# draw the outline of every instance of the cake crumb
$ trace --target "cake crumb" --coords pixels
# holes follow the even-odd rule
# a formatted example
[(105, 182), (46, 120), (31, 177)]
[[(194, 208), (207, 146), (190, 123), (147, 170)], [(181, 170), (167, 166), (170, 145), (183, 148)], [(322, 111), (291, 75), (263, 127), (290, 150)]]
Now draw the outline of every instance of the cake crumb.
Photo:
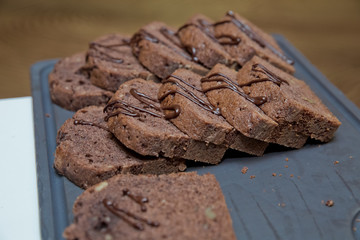
[(285, 207), (287, 205), (284, 203), (278, 203), (278, 206), (281, 207)]
[(288, 165), (283, 166), (286, 168), (288, 168)]
[(334, 165), (339, 164), (339, 161), (334, 161)]
[(352, 159), (353, 157), (354, 156), (349, 156), (349, 159)]
[(333, 200), (330, 200), (326, 201), (325, 205), (328, 207), (330, 207), (334, 206), (334, 201)]
[(298, 176), (296, 177), (299, 179), (302, 177)]
[(48, 118), (50, 118), (50, 114), (49, 113), (45, 113), (45, 117)]
[(241, 174), (246, 174), (248, 170), (248, 167), (244, 166), (241, 171), (243, 173)]
[(288, 162), (289, 159), (287, 158), (284, 160)]
[(251, 179), (255, 178), (256, 176), (255, 175), (251, 175), (250, 178)]
[(276, 173), (272, 173), (272, 176), (276, 177), (274, 176), (278, 175)]
[(290, 174), (290, 177), (294, 177), (294, 175), (292, 174)]
[(325, 203), (325, 201), (323, 200), (321, 200), (321, 204), (324, 205)]
[(281, 174), (277, 175), (280, 177), (283, 175)]

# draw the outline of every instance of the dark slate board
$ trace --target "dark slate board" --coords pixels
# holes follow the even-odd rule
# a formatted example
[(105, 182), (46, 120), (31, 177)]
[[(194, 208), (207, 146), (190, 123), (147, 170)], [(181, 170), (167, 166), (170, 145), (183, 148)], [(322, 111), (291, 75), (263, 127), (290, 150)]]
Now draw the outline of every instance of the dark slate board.
[[(187, 171), (197, 171), (201, 174), (209, 172), (215, 174), (221, 186), (232, 217), (234, 228), (238, 239), (360, 239), (360, 198), (360, 110), (336, 88), (285, 39), (281, 36), (274, 35), (278, 42), (287, 55), (296, 61), (296, 77), (305, 80), (342, 123), (332, 142), (325, 144), (314, 142), (308, 142), (305, 147), (299, 150), (286, 149), (272, 146), (263, 157), (252, 157), (232, 151), (227, 153), (222, 163), (216, 166), (190, 166)], [(51, 103), (48, 87), (47, 77), (57, 60), (46, 60), (32, 65), (31, 74), (35, 129), (36, 156), (42, 239), (60, 239), (64, 228), (72, 222), (72, 206), (75, 199), (83, 191), (65, 178), (57, 175), (53, 168), (56, 132), (66, 119), (70, 118), (74, 112), (67, 111)], [(329, 208), (323, 204), (328, 200), (333, 200), (335, 205)], [(249, 169), (247, 174), (242, 174), (241, 170), (246, 165)], [(250, 175), (256, 175), (255, 179), (250, 179)], [(340, 161), (335, 166), (334, 161)], [(276, 173), (276, 178), (271, 174)]]

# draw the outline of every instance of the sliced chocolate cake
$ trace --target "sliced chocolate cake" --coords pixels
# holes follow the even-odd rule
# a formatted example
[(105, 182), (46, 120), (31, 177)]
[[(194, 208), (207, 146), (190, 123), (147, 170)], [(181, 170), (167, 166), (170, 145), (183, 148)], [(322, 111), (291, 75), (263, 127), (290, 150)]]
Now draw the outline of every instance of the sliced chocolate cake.
[(229, 66), (236, 65), (236, 61), (222, 46), (223, 41), (219, 41), (215, 38), (213, 26), (211, 20), (203, 15), (199, 14), (194, 16), (178, 29), (177, 35), (178, 35), (183, 45), (188, 51), (192, 56), (193, 59), (200, 62), (207, 67), (211, 68), (217, 64), (217, 63), (221, 63)]
[(165, 112), (176, 113), (171, 115), (169, 120), (181, 130), (194, 139), (209, 142), (216, 144), (221, 144), (234, 149), (251, 154), (258, 155), (262, 155), (268, 144), (257, 140), (246, 137), (234, 128), (221, 116), (220, 109), (210, 104), (205, 95), (201, 89), (201, 80), (202, 76), (196, 74), (188, 70), (182, 69), (178, 69), (166, 79), (162, 81), (163, 83), (159, 91), (158, 95), (161, 105)]
[(159, 174), (183, 171), (186, 167), (183, 160), (179, 160), (163, 158), (147, 157), (142, 156), (126, 148), (108, 131), (106, 123), (104, 119), (103, 107), (91, 106), (80, 110), (70, 119), (67, 120), (58, 131), (57, 142), (57, 146), (55, 156), (54, 166), (58, 173), (65, 176), (71, 181), (80, 187), (86, 188), (109, 178), (115, 175), (127, 173), (134, 174)]
[(82, 73), (81, 69), (85, 63), (85, 53), (78, 53), (60, 60), (55, 64), (54, 68), (48, 77), (50, 93), (52, 101), (62, 107), (68, 110), (75, 111), (81, 108), (92, 105), (102, 105), (106, 104), (113, 94), (113, 93), (102, 89), (92, 85), (87, 76), (88, 75)]
[(238, 86), (236, 82), (237, 72), (221, 64), (217, 64), (202, 81), (201, 86), (211, 104), (219, 108), (222, 115), (232, 126), (246, 136), (252, 138), (264, 141), (271, 137), (275, 128), (278, 124), (265, 114), (257, 105), (263, 103), (263, 99), (262, 96), (250, 97), (244, 93), (240, 86)]
[(276, 42), (274, 38), (240, 15), (231, 11), (228, 11), (225, 17), (220, 21), (213, 24), (215, 38), (227, 44), (223, 44), (225, 50), (242, 65), (243, 65), (255, 55), (260, 57), (266, 60), (275, 66), (283, 70), (292, 74), (296, 71), (293, 65), (294, 62), (286, 56)]
[(84, 68), (90, 75), (91, 82), (95, 85), (107, 90), (115, 92), (122, 83), (133, 78), (142, 78), (148, 80), (156, 80), (155, 76), (144, 68), (133, 55), (130, 45), (130, 39), (124, 35), (116, 34), (109, 34), (101, 37), (90, 43), (86, 58), (86, 65)]
[[(278, 125), (270, 141), (294, 147), (301, 147), (301, 144), (297, 145), (298, 140), (301, 135), (325, 142), (330, 141), (334, 135), (335, 132), (341, 123), (327, 108), (304, 81), (299, 80), (287, 73), (280, 70), (259, 57), (255, 57), (238, 72), (237, 78), (239, 85), (241, 85), (245, 93), (252, 97), (261, 95), (265, 97), (266, 101), (259, 106), (264, 113), (278, 123)], [(286, 134), (290, 132), (294, 133), (292, 138)]]
[(193, 61), (194, 60), (183, 48), (180, 41), (175, 33), (175, 30), (161, 22), (152, 22), (140, 29), (131, 39), (131, 44), (134, 55), (138, 57), (139, 61), (148, 69), (153, 73), (162, 79), (168, 76), (177, 69), (182, 68), (188, 69), (202, 75), (206, 74), (209, 70)]
[(186, 134), (182, 132), (169, 121), (165, 119), (175, 114), (177, 110), (170, 112), (164, 114), (157, 99), (157, 95), (161, 84), (141, 79), (134, 79), (121, 85), (118, 90), (105, 108), (107, 115), (109, 130), (127, 147), (143, 155), (156, 156), (163, 156), (171, 158), (175, 157), (215, 164), (220, 162), (227, 147), (204, 142), (192, 139)]
[(83, 240), (87, 239), (98, 240), (111, 240), (120, 239), (135, 240), (161, 239), (184, 240), (206, 239), (213, 240), (236, 240), (232, 225), (232, 221), (219, 185), (213, 174), (206, 174), (202, 176), (193, 173), (180, 173), (156, 176), (138, 175), (119, 175), (98, 184), (88, 189), (77, 198), (73, 208), (74, 222), (64, 230), (63, 236), (68, 240)]

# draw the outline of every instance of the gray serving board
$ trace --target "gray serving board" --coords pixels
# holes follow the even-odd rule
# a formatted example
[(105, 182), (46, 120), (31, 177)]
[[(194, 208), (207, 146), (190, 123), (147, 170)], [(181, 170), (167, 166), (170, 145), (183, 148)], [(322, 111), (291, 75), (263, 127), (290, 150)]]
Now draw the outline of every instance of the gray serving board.
[[(342, 123), (331, 143), (308, 142), (303, 149), (295, 150), (273, 146), (261, 157), (253, 157), (232, 151), (227, 153), (222, 163), (216, 166), (204, 166), (198, 165), (190, 166), (187, 171), (198, 171), (199, 175), (209, 172), (214, 174), (221, 185), (233, 222), (233, 226), (238, 239), (360, 239), (360, 194), (360, 110), (336, 88), (285, 39), (281, 36), (275, 35), (276, 40), (288, 56), (295, 60), (296, 77), (305, 80)], [(33, 65), (31, 69), (31, 77), (34, 115), (37, 169), (42, 239), (60, 239), (64, 228), (73, 221), (72, 206), (77, 196), (83, 191), (63, 177), (57, 175), (53, 168), (54, 153), (56, 146), (56, 132), (65, 120), (72, 117), (73, 112), (67, 111), (53, 104), (50, 98), (47, 78), (56, 60), (46, 60)], [(329, 200), (334, 200), (334, 207), (328, 207), (323, 203)], [(241, 170), (244, 166), (248, 167), (248, 172), (242, 175)], [(250, 179), (251, 174), (256, 178)], [(271, 176), (274, 172), (278, 176)], [(339, 161), (338, 165), (333, 163)]]

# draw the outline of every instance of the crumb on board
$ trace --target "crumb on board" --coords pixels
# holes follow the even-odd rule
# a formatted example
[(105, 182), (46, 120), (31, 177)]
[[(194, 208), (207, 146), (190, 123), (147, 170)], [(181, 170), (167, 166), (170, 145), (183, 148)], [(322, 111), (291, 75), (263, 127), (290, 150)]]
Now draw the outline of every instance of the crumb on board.
[(272, 173), (272, 176), (276, 177), (274, 176), (278, 175), (276, 173)]
[(352, 159), (353, 157), (354, 156), (349, 156), (349, 159)]
[(288, 168), (288, 165), (283, 166), (286, 168)]
[(50, 114), (49, 113), (45, 113), (45, 117), (50, 118)]
[(281, 174), (277, 175), (280, 177), (283, 175)]
[(294, 174), (290, 174), (290, 177), (294, 177)]
[(248, 170), (248, 167), (244, 166), (241, 171), (243, 173), (241, 174), (246, 174)]
[(284, 203), (278, 203), (278, 206), (281, 207), (285, 207), (287, 205)]
[(339, 161), (334, 161), (334, 165), (339, 164)]
[(255, 178), (256, 176), (255, 175), (251, 175), (250, 178), (251, 179)]
[(330, 207), (334, 206), (334, 201), (333, 200), (330, 200), (326, 201), (325, 205), (328, 207)]
[(289, 159), (287, 158), (284, 160), (288, 162)]

